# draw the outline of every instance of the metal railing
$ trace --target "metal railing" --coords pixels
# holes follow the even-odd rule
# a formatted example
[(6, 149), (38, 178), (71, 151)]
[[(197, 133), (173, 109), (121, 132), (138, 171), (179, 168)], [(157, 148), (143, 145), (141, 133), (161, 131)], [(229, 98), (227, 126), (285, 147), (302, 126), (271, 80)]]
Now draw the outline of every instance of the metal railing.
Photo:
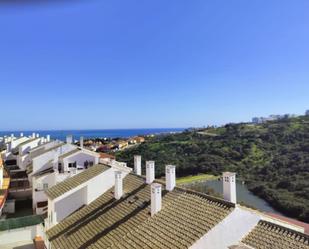
[(36, 225), (42, 223), (44, 221), (41, 215), (29, 215), (31, 216), (27, 216), (16, 218), (10, 218), (5, 220), (1, 220), (0, 223), (0, 231), (3, 231), (15, 229), (25, 227)]

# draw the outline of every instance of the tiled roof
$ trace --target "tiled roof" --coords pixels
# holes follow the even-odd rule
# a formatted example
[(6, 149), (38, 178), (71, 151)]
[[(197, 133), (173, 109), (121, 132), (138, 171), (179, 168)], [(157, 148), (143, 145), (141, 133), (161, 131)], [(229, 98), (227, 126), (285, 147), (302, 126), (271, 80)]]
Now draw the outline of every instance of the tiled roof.
[(97, 164), (82, 172), (59, 183), (54, 186), (50, 188), (45, 192), (49, 198), (54, 199), (71, 190), (83, 183), (84, 183), (99, 174), (105, 171), (111, 167), (101, 164)]
[(258, 225), (241, 241), (245, 244), (257, 249), (309, 249), (309, 236), (292, 230), (266, 221), (259, 221)]
[(61, 155), (60, 157), (59, 155), (59, 159), (63, 159), (76, 153), (82, 151), (78, 148), (76, 149), (74, 149), (66, 153)]
[(30, 164), (26, 166), (26, 172), (28, 175), (32, 173), (33, 171), (33, 163), (31, 162)]
[(52, 147), (42, 151), (42, 152), (38, 154), (33, 157), (34, 158), (41, 156), (41, 155), (56, 149), (64, 145), (65, 143), (62, 142)]
[(304, 233), (308, 235), (309, 235), (309, 223), (302, 222), (298, 220), (290, 218), (280, 215), (273, 213), (269, 213), (268, 211), (267, 215), (283, 221), (289, 223), (303, 228), (304, 229)]
[(20, 148), (19, 147), (31, 142), (32, 142), (36, 140), (41, 139), (39, 138), (31, 138), (19, 144), (16, 148)]
[(38, 177), (48, 174), (55, 172), (56, 171), (52, 168), (54, 167), (50, 167), (41, 171), (39, 171), (32, 175), (32, 176), (37, 177)]
[(65, 249), (88, 248), (187, 248), (191, 245), (228, 215), (234, 208), (233, 204), (211, 198), (205, 195), (187, 191), (176, 187), (172, 192), (162, 191), (162, 210), (153, 217), (149, 214), (150, 208), (150, 185), (145, 184), (144, 178), (129, 173), (124, 179), (124, 196), (119, 200), (115, 200), (113, 196), (112, 189), (108, 191), (87, 206), (74, 213), (46, 232), (48, 236), (53, 248)]

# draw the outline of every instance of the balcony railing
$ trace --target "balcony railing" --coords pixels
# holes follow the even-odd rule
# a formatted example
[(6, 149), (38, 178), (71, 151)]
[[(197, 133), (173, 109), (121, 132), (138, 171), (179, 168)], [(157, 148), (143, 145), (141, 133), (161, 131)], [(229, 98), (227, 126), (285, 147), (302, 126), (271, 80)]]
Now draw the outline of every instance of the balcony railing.
[(38, 215), (29, 215), (31, 216), (27, 216), (16, 218), (12, 218), (0, 221), (0, 231), (4, 231), (14, 229), (19, 228), (36, 225), (44, 222), (42, 216)]

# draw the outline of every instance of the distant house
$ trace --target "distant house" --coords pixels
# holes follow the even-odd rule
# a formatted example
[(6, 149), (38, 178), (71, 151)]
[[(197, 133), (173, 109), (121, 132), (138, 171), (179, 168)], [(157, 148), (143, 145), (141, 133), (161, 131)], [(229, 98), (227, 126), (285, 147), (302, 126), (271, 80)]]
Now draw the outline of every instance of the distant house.
[(145, 142), (145, 138), (143, 137), (139, 137), (141, 136), (133, 138), (135, 139), (137, 143), (141, 143)]
[(252, 123), (257, 124), (262, 123), (262, 118), (257, 117), (253, 117), (255, 118), (252, 118)]
[(128, 141), (121, 140), (117, 142), (117, 145), (118, 149), (123, 149), (127, 147), (128, 145)]
[(101, 152), (105, 153), (106, 152), (110, 152), (112, 148), (112, 145), (110, 144), (106, 144), (108, 145), (103, 145), (96, 149), (97, 152)]
[(116, 160), (116, 157), (112, 155), (105, 153), (99, 153), (100, 155), (100, 162), (104, 163), (109, 164)]
[(110, 159), (115, 160), (116, 159), (115, 156), (111, 155), (112, 154), (103, 153), (99, 153), (100, 155), (100, 159)]

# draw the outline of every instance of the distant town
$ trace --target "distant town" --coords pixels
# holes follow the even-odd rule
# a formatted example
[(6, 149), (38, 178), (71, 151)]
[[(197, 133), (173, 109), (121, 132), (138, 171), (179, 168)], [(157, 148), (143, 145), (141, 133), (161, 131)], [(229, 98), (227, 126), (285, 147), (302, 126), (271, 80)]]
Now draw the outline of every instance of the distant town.
[[(272, 115), (267, 116), (269, 117), (253, 117), (252, 119), (252, 123), (259, 124), (264, 123), (270, 121), (276, 121), (276, 120), (292, 118), (299, 116), (295, 114), (294, 114), (274, 115), (274, 114)], [(309, 116), (309, 111), (308, 109), (305, 113), (306, 116)]]
[[(90, 150), (98, 152), (107, 153), (114, 152), (135, 146), (145, 142), (145, 139), (152, 137), (155, 135), (148, 135), (144, 136), (136, 136), (128, 138), (93, 138), (85, 139), (84, 142), (84, 146)], [(80, 145), (80, 141), (76, 142), (77, 145)]]
[[(189, 248), (193, 249), (208, 248), (238, 248), (264, 248), (270, 237), (273, 244), (280, 244), (280, 248), (308, 248), (309, 239), (306, 233), (306, 224), (297, 221), (276, 216), (244, 206), (237, 201), (236, 180), (236, 172), (222, 172), (221, 182), (223, 190), (222, 198), (205, 194), (177, 186), (176, 175), (177, 165), (165, 164), (163, 177), (156, 179), (156, 162), (151, 158), (143, 158), (139, 153), (132, 156), (133, 164), (116, 160), (115, 156), (108, 153), (129, 149), (145, 142), (155, 135), (137, 136), (126, 138), (99, 138), (74, 140), (72, 135), (68, 135), (65, 141), (53, 140), (49, 135), (42, 137), (34, 132), (30, 137), (20, 133), (19, 137), (12, 134), (1, 137), (0, 142), (1, 151), (0, 164), (0, 247), (5, 244), (5, 248), (17, 248), (21, 245), (27, 245), (31, 248), (63, 249), (74, 248), (78, 249), (93, 246), (97, 248), (145, 248), (145, 244), (150, 248)], [(270, 117), (279, 119), (287, 116), (273, 115)], [(290, 234), (289, 238), (285, 240), (285, 234)], [(231, 233), (235, 226), (240, 228)]]

